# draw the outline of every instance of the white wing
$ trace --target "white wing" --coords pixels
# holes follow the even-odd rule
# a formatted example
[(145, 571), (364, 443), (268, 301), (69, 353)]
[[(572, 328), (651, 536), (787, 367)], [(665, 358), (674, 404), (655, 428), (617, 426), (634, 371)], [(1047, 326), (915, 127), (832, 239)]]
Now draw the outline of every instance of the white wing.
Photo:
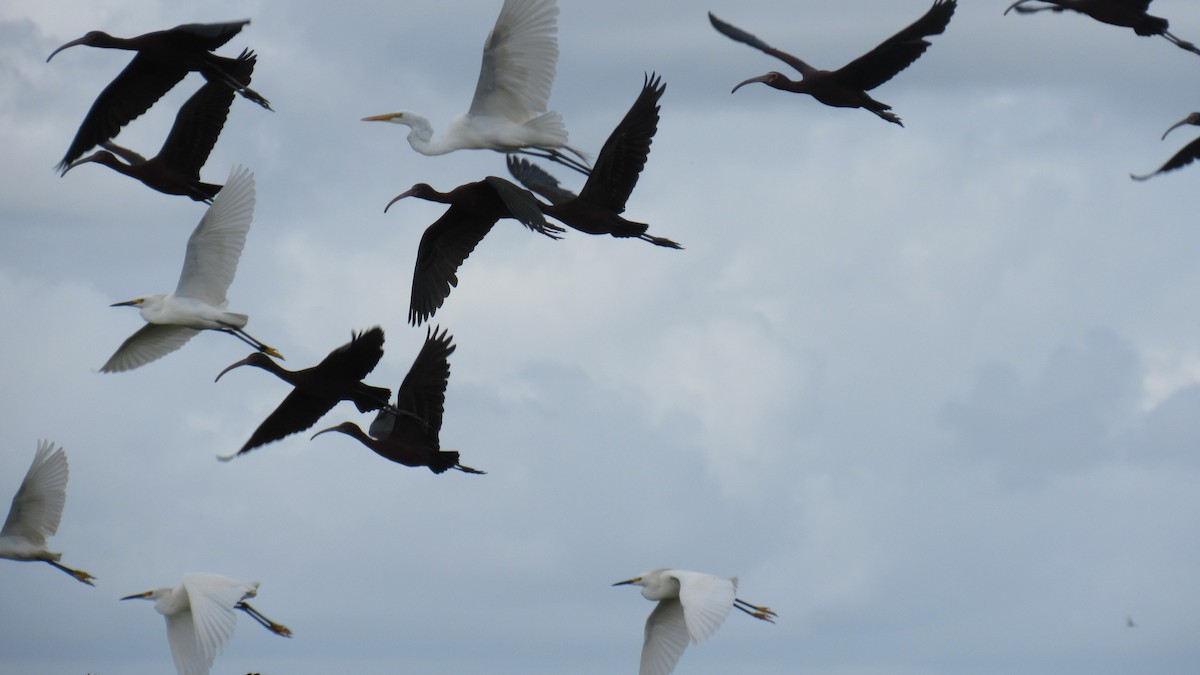
[[(186, 655), (188, 667), (203, 667), (196, 673), (207, 673), (215, 657), (224, 647), (232, 636), (236, 623), (234, 606), (244, 598), (255, 594), (258, 582), (241, 582), (218, 575), (203, 573), (183, 574), (182, 584), (188, 596), (191, 611), (171, 615), (177, 617), (191, 615), (186, 623), (177, 619), (175, 625), (168, 616), (168, 632), (173, 654), (181, 673), (191, 675), (192, 671), (180, 667), (180, 655)], [(177, 652), (176, 644), (178, 640), (180, 648)]]
[(196, 329), (172, 324), (147, 324), (127, 339), (101, 368), (101, 372), (119, 372), (134, 369), (156, 360), (178, 349), (200, 331)]
[(680, 584), (679, 598), (682, 605), (687, 631), (691, 640), (697, 642), (710, 637), (725, 620), (732, 608), (736, 594), (736, 585), (731, 579), (708, 574), (683, 570), (671, 570), (668, 574), (678, 580)]
[(688, 634), (685, 622), (683, 607), (678, 599), (660, 600), (646, 621), (644, 642), (640, 664), (639, 675), (666, 675), (674, 669), (688, 644)]
[(174, 662), (179, 675), (207, 675), (210, 671), (215, 655), (206, 656), (201, 652), (196, 636), (195, 627), (190, 610), (166, 616), (168, 640)]
[(185, 260), (175, 295), (199, 299), (218, 308), (226, 304), (226, 293), (234, 278), (239, 260), (252, 220), (255, 203), (255, 183), (253, 174), (247, 169), (235, 166), (229, 178), (190, 237), (186, 249)]
[(15, 536), (23, 538), (36, 547), (45, 547), (46, 538), (57, 531), (65, 503), (65, 491), (68, 478), (68, 465), (65, 451), (60, 447), (55, 450), (53, 442), (43, 440), (38, 443), (35, 457), (22, 483), (13, 499), (9, 513), (0, 532), (0, 536)]
[(558, 9), (554, 0), (506, 0), (497, 21), (484, 46), (482, 64), (475, 94), (468, 115), (506, 118), (517, 124), (522, 124), (546, 111), (556, 73), (558, 50), (556, 34)]

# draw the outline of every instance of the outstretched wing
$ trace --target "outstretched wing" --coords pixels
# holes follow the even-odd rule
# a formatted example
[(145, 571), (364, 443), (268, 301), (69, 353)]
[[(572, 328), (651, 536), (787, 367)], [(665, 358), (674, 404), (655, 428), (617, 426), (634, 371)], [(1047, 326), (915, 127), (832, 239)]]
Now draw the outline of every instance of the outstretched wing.
[(247, 168), (235, 166), (229, 178), (189, 238), (183, 267), (175, 293), (177, 296), (195, 298), (219, 307), (226, 303), (226, 294), (235, 276), (239, 259), (252, 222), (256, 199), (254, 175)]
[(65, 451), (60, 447), (56, 449), (51, 441), (41, 440), (38, 445), (34, 459), (12, 501), (9, 513), (0, 532), (0, 537), (11, 536), (23, 538), (33, 546), (45, 547), (47, 537), (57, 532), (65, 502), (65, 493), (68, 476), (68, 465)]
[(398, 390), (395, 407), (406, 415), (395, 417), (388, 438), (399, 436), (416, 441), (435, 450), (440, 447), (439, 432), (442, 424), (445, 396), (450, 370), (448, 358), (456, 349), (447, 330), (435, 327), (427, 330), (427, 337), (423, 345)]
[(509, 153), (507, 157), (507, 166), (510, 173), (519, 183), (527, 189), (541, 196), (552, 204), (559, 204), (576, 198), (577, 194), (560, 187), (558, 180), (537, 165), (528, 160)]
[(453, 287), (458, 283), (457, 270), (478, 244), (491, 229), (496, 221), (457, 205), (452, 205), (441, 217), (426, 229), (419, 243), (413, 276), (408, 319), (410, 324), (418, 325), (431, 317), (443, 304)]
[(101, 373), (122, 372), (143, 366), (179, 349), (198, 333), (197, 329), (171, 324), (152, 324), (148, 323), (123, 342), (119, 348), (101, 368)]
[(884, 83), (906, 68), (924, 53), (930, 44), (924, 37), (940, 34), (945, 30), (956, 8), (956, 0), (935, 0), (933, 6), (918, 20), (862, 56), (849, 63), (838, 71), (846, 80), (865, 91), (870, 90)]
[[(200, 171), (207, 160), (224, 126), (236, 92), (224, 82), (217, 80), (209, 80), (186, 101), (177, 114), (174, 124), (158, 154), (158, 159), (168, 166), (198, 180)], [(248, 87), (256, 61), (255, 53), (245, 50), (234, 62), (230, 70), (230, 75)]]
[(1152, 173), (1143, 175), (1130, 175), (1136, 180), (1146, 180), (1161, 173), (1178, 169), (1188, 165), (1200, 157), (1200, 137), (1185, 146), (1156, 171)]
[(795, 56), (782, 51), (767, 44), (755, 36), (745, 31), (719, 19), (709, 12), (710, 22), (718, 32), (736, 41), (746, 44), (783, 61), (805, 76), (817, 70)]
[(511, 217), (517, 220), (533, 231), (551, 238), (558, 238), (556, 233), (563, 233), (563, 229), (546, 221), (539, 202), (531, 192), (499, 177), (490, 176), (482, 180), (494, 189), (507, 208)]
[(682, 605), (688, 634), (691, 640), (697, 642), (710, 637), (725, 620), (732, 608), (736, 594), (736, 585), (730, 578), (683, 570), (673, 570), (667, 573), (679, 580), (680, 588), (679, 597)]
[(603, 145), (590, 175), (580, 193), (581, 198), (614, 213), (623, 213), (627, 200), (635, 186), (646, 162), (659, 119), (659, 100), (665, 90), (660, 78), (652, 73), (645, 77), (643, 88), (637, 99)]
[(558, 50), (556, 35), (558, 9), (553, 0), (506, 0), (484, 46), (480, 73), (474, 97), (469, 110), (469, 115), (506, 118), (516, 124), (522, 124), (546, 111), (556, 73)]
[(667, 675), (673, 671), (689, 642), (683, 607), (678, 599), (671, 598), (660, 600), (647, 619), (645, 626), (643, 647), (641, 657), (639, 675)]

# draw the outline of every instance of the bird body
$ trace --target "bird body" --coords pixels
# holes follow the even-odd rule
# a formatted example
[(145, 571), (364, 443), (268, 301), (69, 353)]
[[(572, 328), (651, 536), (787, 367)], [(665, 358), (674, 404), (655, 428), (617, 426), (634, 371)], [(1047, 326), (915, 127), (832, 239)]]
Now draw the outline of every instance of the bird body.
[(1042, 11), (1050, 11), (1060, 13), (1069, 10), (1086, 15), (1100, 22), (1114, 26), (1131, 28), (1138, 36), (1153, 36), (1160, 35), (1180, 48), (1199, 54), (1200, 50), (1193, 43), (1179, 39), (1168, 31), (1169, 23), (1167, 19), (1151, 15), (1148, 12), (1152, 0), (1036, 0), (1045, 4), (1034, 7), (1028, 7), (1024, 5), (1035, 0), (1017, 0), (1005, 10), (1005, 14), (1013, 10), (1023, 14), (1030, 14)]
[(291, 637), (290, 629), (267, 618), (244, 601), (248, 598), (255, 597), (259, 586), (258, 581), (239, 581), (215, 574), (203, 573), (183, 574), (180, 585), (155, 588), (146, 592), (120, 598), (124, 600), (144, 599), (153, 601), (155, 609), (165, 617), (170, 649), (179, 675), (208, 675), (214, 660), (231, 638), (236, 624), (235, 610), (242, 610), (271, 631), (283, 637)]
[(749, 45), (790, 65), (801, 74), (801, 80), (793, 80), (776, 71), (742, 81), (733, 88), (734, 92), (746, 84), (758, 82), (779, 90), (808, 94), (823, 104), (835, 107), (861, 107), (890, 122), (903, 126), (900, 118), (890, 112), (891, 106), (876, 100), (866, 93), (889, 80), (920, 57), (931, 43), (923, 38), (944, 32), (956, 8), (956, 0), (935, 0), (931, 8), (918, 20), (862, 56), (837, 70), (817, 69), (791, 54), (770, 46), (755, 36), (717, 18), (710, 11), (709, 18), (714, 28), (731, 39)]
[(64, 449), (44, 439), (38, 443), (34, 459), (12, 501), (8, 515), (0, 532), (0, 558), (21, 561), (43, 561), (69, 574), (82, 583), (93, 585), (94, 577), (86, 572), (60, 565), (61, 553), (48, 551), (46, 539), (57, 531), (65, 504), (68, 464)]
[(637, 585), (642, 587), (642, 596), (658, 603), (647, 619), (639, 675), (666, 675), (673, 671), (689, 642), (698, 642), (709, 637), (717, 630), (734, 607), (756, 618), (773, 623), (777, 613), (765, 607), (756, 606), (736, 598), (737, 577), (723, 577), (685, 570), (660, 568), (646, 572), (629, 580), (618, 582), (612, 585)]
[[(1200, 136), (1198, 138), (1187, 144), (1168, 160), (1158, 169), (1152, 173), (1141, 175), (1129, 174), (1134, 180), (1143, 181), (1161, 173), (1181, 168), (1200, 158)], [(1162, 136), (1162, 140), (1172, 131), (1177, 128), (1186, 125), (1200, 126), (1200, 112), (1193, 112), (1185, 118), (1171, 126)]]

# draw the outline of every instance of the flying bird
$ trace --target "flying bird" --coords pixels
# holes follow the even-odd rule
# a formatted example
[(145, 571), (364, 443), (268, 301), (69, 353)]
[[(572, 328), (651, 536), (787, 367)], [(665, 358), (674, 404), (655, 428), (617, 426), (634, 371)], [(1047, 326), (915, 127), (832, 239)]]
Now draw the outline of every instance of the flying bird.
[(21, 561), (42, 561), (70, 575), (81, 582), (93, 587), (94, 577), (89, 573), (67, 567), (59, 563), (62, 554), (47, 550), (46, 538), (57, 532), (65, 503), (68, 474), (68, 462), (64, 449), (45, 439), (38, 443), (34, 459), (12, 501), (9, 513), (0, 532), (0, 558)]
[(235, 610), (241, 610), (272, 632), (283, 637), (292, 637), (290, 629), (269, 619), (247, 603), (246, 598), (256, 597), (259, 581), (244, 582), (209, 573), (188, 573), (183, 575), (180, 585), (161, 587), (121, 598), (121, 600), (140, 599), (153, 600), (156, 611), (165, 616), (169, 646), (179, 675), (208, 675), (217, 654), (221, 652), (232, 636), (236, 623)]
[(672, 672), (689, 642), (698, 642), (711, 636), (723, 622), (732, 608), (736, 608), (756, 618), (773, 623), (777, 614), (768, 608), (757, 606), (736, 598), (737, 579), (678, 569), (656, 569), (613, 585), (642, 585), (642, 595), (647, 599), (659, 602), (646, 621), (644, 642), (641, 657), (639, 675), (666, 675)]
[(101, 31), (92, 31), (59, 47), (47, 59), (47, 63), (59, 52), (76, 45), (128, 50), (137, 52), (125, 69), (102, 91), (87, 114), (66, 154), (58, 166), (61, 171), (93, 147), (116, 136), (124, 126), (147, 110), (190, 72), (198, 71), (208, 80), (218, 80), (265, 108), (270, 109), (268, 101), (236, 77), (237, 59), (217, 56), (211, 52), (224, 45), (248, 23), (249, 19), (231, 22), (202, 24), (187, 24), (130, 38), (115, 37)]
[(456, 348), (446, 330), (427, 329), (427, 339), (398, 390), (395, 405), (390, 409), (381, 409), (366, 434), (354, 422), (346, 422), (314, 434), (313, 438), (326, 432), (335, 431), (351, 436), (384, 458), (411, 467), (427, 467), (437, 475), (451, 469), (474, 474), (486, 473), (459, 463), (460, 452), (441, 450), (439, 436), (442, 422), (446, 388), (450, 372), (448, 358)]
[[(433, 128), (428, 118), (406, 111), (364, 117), (362, 121), (384, 121), (410, 127), (407, 139), (413, 149), (424, 155), (439, 155), (462, 149), (491, 149), (503, 153), (519, 152), (547, 158), (586, 174), (588, 170), (585, 155), (568, 145), (568, 135), (560, 113), (546, 110), (556, 73), (558, 8), (554, 0), (505, 0), (497, 20), (484, 45), (482, 63), (474, 96), (469, 111), (453, 120), (442, 137), (433, 140)], [(574, 154), (578, 159), (565, 155), (562, 149)]]
[[(180, 109), (171, 130), (157, 155), (149, 160), (134, 152), (109, 141), (99, 143), (105, 149), (74, 161), (63, 170), (63, 174), (81, 164), (92, 162), (99, 163), (140, 181), (152, 189), (171, 195), (184, 195), (198, 201), (211, 202), (222, 186), (200, 181), (200, 170), (206, 162), (225, 124), (234, 96), (234, 90), (221, 80), (212, 80), (205, 83)], [(231, 75), (241, 82), (249, 84), (257, 57), (251, 52), (244, 51), (231, 68)]]
[[(1200, 136), (1181, 149), (1157, 170), (1148, 174), (1141, 175), (1129, 174), (1134, 180), (1143, 181), (1161, 173), (1181, 168), (1200, 158)], [(1162, 136), (1160, 140), (1164, 140), (1171, 131), (1181, 126), (1188, 125), (1200, 126), (1200, 112), (1194, 112), (1170, 127)]]
[(659, 100), (666, 87), (654, 74), (646, 77), (640, 95), (606, 141), (580, 194), (576, 195), (560, 187), (555, 178), (528, 160), (509, 154), (507, 161), (509, 172), (526, 188), (546, 198), (551, 204), (541, 206), (544, 213), (577, 230), (591, 234), (609, 234), (615, 237), (635, 237), (659, 246), (680, 249), (680, 245), (673, 240), (647, 235), (647, 224), (628, 221), (620, 216), (646, 162), (659, 119)]
[(458, 283), (457, 270), (473, 250), (500, 218), (515, 218), (533, 231), (554, 239), (565, 230), (546, 222), (537, 199), (529, 192), (504, 179), (492, 176), (480, 181), (464, 184), (446, 193), (439, 192), (427, 184), (419, 183), (391, 200), (385, 208), (408, 196), (450, 205), (446, 212), (425, 230), (419, 242), (414, 270), (408, 318), (410, 324), (417, 325), (427, 320), (441, 307), (451, 291)]
[(256, 352), (224, 369), (216, 379), (233, 369), (242, 366), (254, 366), (272, 373), (295, 388), (253, 433), (249, 440), (234, 455), (219, 457), (224, 461), (228, 461), (257, 447), (310, 428), (341, 400), (352, 401), (362, 413), (388, 406), (391, 393), (389, 389), (367, 385), (361, 381), (373, 370), (383, 355), (384, 332), (377, 325), (364, 333), (352, 333), (351, 341), (334, 350), (317, 365), (306, 369), (291, 371), (283, 368), (261, 352)]
[(890, 122), (903, 126), (900, 118), (890, 112), (891, 106), (873, 99), (866, 93), (891, 79), (921, 56), (930, 44), (924, 37), (940, 34), (945, 30), (956, 8), (956, 0), (936, 0), (931, 8), (918, 20), (865, 54), (837, 70), (831, 71), (817, 69), (791, 54), (770, 46), (755, 36), (716, 18), (710, 11), (709, 20), (717, 31), (734, 40), (746, 44), (783, 61), (801, 73), (802, 79), (797, 82), (776, 71), (742, 81), (733, 88), (734, 92), (746, 84), (759, 82), (779, 90), (809, 94), (822, 103), (834, 107), (863, 108)]
[(251, 225), (255, 203), (255, 186), (253, 174), (247, 169), (235, 166), (225, 186), (218, 194), (189, 238), (182, 271), (175, 293), (155, 294), (111, 305), (137, 307), (147, 324), (128, 338), (101, 368), (101, 372), (120, 372), (140, 367), (178, 349), (200, 331), (206, 329), (227, 332), (269, 355), (282, 359), (279, 352), (257, 340), (244, 331), (249, 316), (228, 311), (226, 294), (234, 278), (247, 233)]
[(1037, 0), (1046, 4), (1027, 8), (1025, 4), (1035, 0), (1017, 0), (1005, 10), (1005, 14), (1013, 10), (1023, 14), (1030, 14), (1047, 10), (1058, 13), (1070, 10), (1087, 15), (1100, 22), (1116, 26), (1132, 28), (1138, 36), (1149, 36), (1160, 35), (1180, 48), (1199, 54), (1200, 50), (1193, 43), (1179, 39), (1168, 31), (1169, 23), (1166, 19), (1150, 15), (1148, 11), (1152, 0)]

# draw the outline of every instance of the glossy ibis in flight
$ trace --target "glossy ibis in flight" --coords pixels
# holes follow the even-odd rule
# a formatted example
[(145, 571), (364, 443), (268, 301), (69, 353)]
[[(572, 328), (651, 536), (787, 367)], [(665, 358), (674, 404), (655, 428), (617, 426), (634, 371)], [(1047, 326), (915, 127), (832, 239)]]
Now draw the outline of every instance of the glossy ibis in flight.
[(834, 107), (864, 108), (884, 119), (902, 126), (900, 118), (890, 112), (891, 106), (873, 99), (866, 92), (885, 83), (920, 57), (930, 44), (924, 37), (940, 34), (945, 30), (956, 8), (956, 0), (936, 0), (931, 8), (918, 20), (865, 54), (837, 70), (829, 71), (815, 68), (795, 56), (770, 46), (755, 36), (716, 18), (710, 11), (710, 21), (716, 30), (734, 40), (746, 44), (783, 61), (797, 70), (803, 78), (797, 82), (776, 71), (745, 80), (734, 87), (734, 92), (746, 84), (758, 82), (779, 90), (809, 94), (822, 103)]
[(64, 449), (45, 439), (38, 443), (34, 459), (14, 497), (7, 517), (0, 532), (0, 558), (21, 561), (43, 561), (92, 587), (94, 577), (86, 572), (60, 565), (61, 553), (48, 551), (46, 539), (57, 531), (65, 503), (68, 477), (68, 462)]
[[(210, 202), (220, 189), (220, 185), (205, 183), (200, 180), (200, 170), (206, 162), (226, 121), (234, 96), (234, 90), (222, 81), (212, 80), (205, 83), (180, 109), (171, 130), (158, 154), (149, 160), (134, 152), (108, 141), (100, 143), (105, 149), (72, 162), (63, 170), (64, 174), (71, 169), (84, 163), (93, 162), (107, 166), (121, 173), (139, 180), (150, 188), (166, 194), (187, 196), (198, 201)], [(244, 51), (231, 69), (231, 75), (241, 82), (249, 84), (255, 63), (254, 52)]]
[(221, 81), (245, 97), (268, 109), (270, 103), (234, 75), (238, 59), (217, 56), (211, 52), (224, 45), (248, 23), (249, 19), (233, 22), (202, 24), (187, 24), (130, 38), (115, 37), (101, 31), (93, 31), (56, 49), (47, 57), (47, 62), (60, 51), (78, 45), (136, 51), (136, 55), (125, 68), (100, 94), (87, 114), (66, 154), (58, 166), (61, 171), (90, 149), (116, 136), (124, 126), (147, 110), (191, 71), (198, 71), (207, 79)]
[(500, 218), (515, 218), (533, 231), (555, 239), (564, 229), (546, 222), (537, 199), (528, 191), (506, 180), (492, 176), (476, 182), (464, 184), (444, 194), (423, 183), (419, 183), (391, 200), (385, 208), (408, 196), (450, 205), (446, 212), (425, 230), (418, 246), (413, 278), (408, 319), (411, 324), (418, 325), (428, 319), (442, 306), (450, 291), (458, 282), (456, 272), (463, 262)]
[(269, 619), (244, 600), (256, 596), (259, 582), (255, 581), (244, 582), (209, 573), (188, 573), (183, 575), (180, 585), (155, 588), (145, 592), (120, 598), (121, 600), (142, 599), (153, 601), (155, 609), (166, 618), (169, 646), (179, 675), (199, 675), (209, 673), (215, 658), (232, 637), (236, 624), (235, 610), (241, 610), (272, 632), (283, 637), (292, 637), (290, 629)]
[[(1143, 181), (1161, 173), (1181, 168), (1200, 158), (1200, 136), (1198, 138), (1187, 144), (1157, 170), (1149, 174), (1141, 175), (1130, 174), (1133, 179)], [(1181, 126), (1188, 125), (1200, 126), (1200, 112), (1194, 112), (1170, 127), (1163, 135), (1162, 140), (1173, 130)]]
[(224, 369), (216, 379), (233, 369), (242, 366), (254, 366), (272, 373), (295, 388), (253, 433), (247, 442), (233, 455), (220, 457), (226, 462), (257, 447), (310, 428), (339, 402), (344, 400), (353, 402), (361, 413), (386, 407), (391, 393), (389, 389), (367, 385), (361, 381), (373, 370), (383, 355), (384, 332), (377, 326), (363, 333), (352, 333), (351, 341), (333, 350), (317, 366), (295, 371), (286, 370), (258, 351)]
[(1005, 10), (1005, 14), (1013, 10), (1026, 15), (1047, 10), (1058, 13), (1070, 10), (1087, 15), (1100, 22), (1121, 27), (1128, 27), (1133, 29), (1137, 35), (1144, 36), (1160, 35), (1180, 48), (1199, 54), (1200, 50), (1193, 43), (1179, 39), (1168, 31), (1169, 23), (1166, 19), (1150, 15), (1148, 11), (1151, 0), (1036, 0), (1045, 4), (1034, 7), (1025, 7), (1027, 3), (1035, 0), (1017, 0)]
[(532, 162), (509, 155), (507, 163), (510, 173), (528, 189), (546, 198), (551, 204), (541, 206), (544, 213), (577, 230), (591, 234), (609, 234), (615, 237), (635, 237), (657, 245), (677, 249), (683, 248), (673, 240), (646, 235), (647, 225), (626, 220), (620, 216), (646, 162), (659, 117), (659, 99), (666, 88), (659, 77), (651, 75), (645, 79), (641, 93), (625, 116), (606, 141), (579, 196), (559, 187), (557, 180)]
[(248, 315), (227, 311), (227, 291), (235, 276), (238, 262), (252, 221), (255, 202), (255, 186), (253, 174), (247, 169), (235, 166), (228, 181), (218, 194), (189, 238), (182, 271), (175, 293), (157, 294), (111, 305), (137, 307), (147, 324), (128, 338), (101, 368), (101, 372), (118, 372), (140, 367), (180, 348), (202, 329), (217, 330), (232, 334), (258, 350), (278, 358), (283, 358), (276, 350), (255, 339), (243, 330), (248, 320)]
[(441, 430), (446, 389), (450, 372), (448, 358), (456, 348), (446, 330), (432, 329), (427, 331), (426, 341), (400, 386), (393, 409), (381, 409), (367, 434), (353, 422), (346, 422), (314, 434), (313, 438), (327, 432), (336, 431), (353, 437), (384, 458), (411, 467), (427, 467), (437, 475), (451, 469), (474, 474), (486, 473), (459, 463), (460, 452), (440, 450), (439, 434)]
[(672, 672), (689, 642), (698, 642), (711, 636), (721, 625), (733, 607), (761, 620), (773, 623), (777, 614), (769, 608), (754, 605), (736, 597), (737, 579), (678, 569), (656, 569), (613, 585), (642, 585), (642, 594), (646, 599), (659, 602), (646, 620), (644, 642), (641, 657), (639, 675), (666, 675)]
[[(568, 134), (559, 112), (547, 111), (558, 59), (557, 30), (558, 9), (555, 0), (505, 0), (497, 20), (484, 45), (482, 63), (473, 100), (468, 111), (453, 120), (442, 137), (433, 140), (433, 127), (428, 119), (408, 111), (365, 117), (362, 121), (384, 121), (410, 127), (407, 139), (413, 149), (424, 155), (439, 155), (462, 149), (489, 149), (506, 153), (518, 152), (547, 158), (586, 174), (588, 170), (583, 154), (568, 145)], [(574, 154), (578, 160), (565, 155), (562, 149)]]

